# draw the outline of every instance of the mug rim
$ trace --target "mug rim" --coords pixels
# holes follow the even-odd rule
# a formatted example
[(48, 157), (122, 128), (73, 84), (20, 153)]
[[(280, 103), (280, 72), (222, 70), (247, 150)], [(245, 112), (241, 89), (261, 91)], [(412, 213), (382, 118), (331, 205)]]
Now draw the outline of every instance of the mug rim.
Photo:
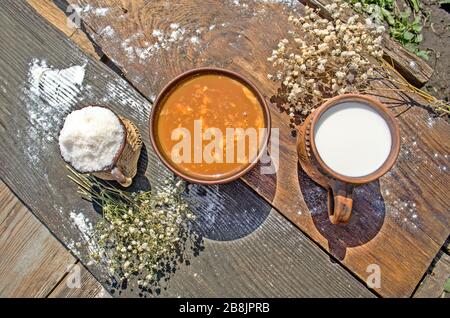
[[(313, 153), (321, 168), (331, 177), (344, 182), (354, 184), (364, 184), (378, 179), (390, 170), (397, 160), (400, 150), (400, 131), (398, 123), (388, 109), (379, 101), (371, 96), (360, 94), (343, 94), (331, 98), (314, 111), (314, 115), (311, 122), (310, 132), (311, 136), (311, 148)], [(357, 101), (362, 102), (375, 110), (386, 121), (391, 133), (391, 149), (389, 155), (378, 169), (367, 175), (358, 177), (347, 176), (339, 173), (329, 167), (320, 156), (315, 143), (315, 127), (321, 116), (324, 113), (331, 108), (346, 101)]]
[[(118, 114), (109, 107), (108, 106), (93, 104), (87, 105), (82, 105), (70, 112), (72, 113), (75, 111), (83, 109), (89, 107), (99, 107), (107, 109), (110, 111), (118, 118), (119, 122), (123, 129), (124, 134), (123, 135), (123, 139), (120, 147), (116, 153), (111, 164), (100, 170), (92, 171), (81, 171), (75, 168), (72, 163), (68, 162), (62, 155), (60, 150), (60, 155), (64, 162), (68, 164), (76, 171), (82, 174), (106, 173), (110, 172), (116, 165), (125, 148), (128, 134), (126, 127), (124, 123)], [(65, 121), (64, 121), (60, 130), (58, 137), (58, 148), (59, 146), (59, 137), (61, 133), (62, 128), (64, 127)]]
[[(212, 67), (198, 67), (182, 73), (171, 80), (162, 88), (154, 101), (150, 115), (149, 122), (149, 131), (151, 143), (154, 150), (158, 157), (168, 169), (178, 176), (192, 183), (208, 185), (228, 183), (238, 179), (247, 173), (256, 165), (266, 149), (270, 139), (271, 127), (271, 117), (269, 108), (264, 96), (258, 88), (252, 82), (242, 75), (236, 72), (222, 68)], [(267, 132), (262, 143), (257, 155), (254, 160), (243, 169), (233, 174), (222, 177), (207, 179), (200, 178), (189, 175), (178, 169), (167, 160), (158, 146), (154, 122), (155, 123), (157, 119), (157, 113), (166, 96), (171, 93), (173, 89), (189, 78), (199, 75), (206, 75), (209, 74), (220, 74), (239, 81), (244, 85), (251, 89), (257, 98), (264, 115), (265, 124)]]

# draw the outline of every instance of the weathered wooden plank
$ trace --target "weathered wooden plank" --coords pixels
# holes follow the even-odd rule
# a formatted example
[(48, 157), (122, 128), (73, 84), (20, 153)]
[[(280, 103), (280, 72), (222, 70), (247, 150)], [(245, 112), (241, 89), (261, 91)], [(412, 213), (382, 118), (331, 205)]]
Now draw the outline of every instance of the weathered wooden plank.
[[(392, 39), (386, 34), (383, 38), (384, 59), (389, 63), (394, 65), (397, 70), (412, 84), (418, 87), (422, 87), (431, 77), (433, 73), (433, 69), (422, 59), (413, 53), (412, 53), (407, 50), (397, 42)], [(299, 0), (304, 4), (314, 8), (319, 8), (322, 14), (328, 19), (330, 19), (331, 15), (325, 8), (326, 5), (332, 3), (330, 0)], [(346, 16), (348, 17), (353, 14), (350, 8)]]
[[(86, 222), (94, 222), (100, 217), (90, 204), (81, 200), (75, 192), (74, 185), (67, 181), (64, 164), (60, 158), (56, 138), (65, 115), (80, 104), (98, 103), (107, 104), (118, 113), (125, 115), (136, 123), (142, 133), (144, 142), (149, 145), (147, 121), (151, 104), (106, 66), (85, 55), (60, 33), (48, 25), (22, 2), (4, 0), (0, 5), (0, 40), (10, 45), (0, 47), (1, 82), (4, 89), (0, 89), (0, 143), (4, 150), (0, 155), (0, 175), (43, 222), (86, 264), (88, 259), (86, 247), (77, 247), (74, 243), (84, 241), (89, 234), (70, 221), (70, 213), (83, 214)], [(243, 183), (239, 181), (228, 185), (217, 187), (192, 187), (187, 197), (196, 202), (195, 209), (198, 219), (195, 229), (202, 239), (196, 246), (196, 250), (185, 250), (187, 262), (177, 265), (178, 270), (174, 273), (166, 273), (168, 280), (159, 292), (164, 296), (258, 296), (267, 295), (290, 296), (374, 296), (364, 286), (338, 264), (332, 263), (326, 254), (285, 219), (271, 211), (271, 207)], [(61, 69), (74, 65), (84, 66), (86, 72), (81, 91), (63, 85), (57, 93), (37, 100), (29, 93), (30, 84), (27, 79), (31, 61), (35, 58), (46, 61), (48, 65)], [(138, 178), (134, 188), (148, 189), (150, 183), (154, 189), (168, 173), (150, 149), (146, 149), (141, 159)], [(106, 286), (104, 270), (92, 264), (88, 269)], [(139, 295), (137, 290), (126, 290), (121, 295)], [(61, 93), (74, 98), (59, 100)]]
[(55, 287), (48, 297), (51, 298), (111, 298), (111, 296), (104, 288), (86, 268), (78, 261), (70, 270), (68, 275)]
[(417, 290), (412, 297), (417, 298), (435, 298), (442, 297), (444, 290), (444, 285), (446, 281), (450, 278), (450, 256), (445, 253), (441, 252), (437, 256), (435, 260)]
[(86, 52), (96, 59), (100, 59), (103, 55), (97, 51), (96, 51), (92, 43), (88, 38), (86, 34), (80, 29), (74, 27), (68, 23), (68, 18), (64, 12), (51, 0), (27, 0), (27, 3), (36, 10), (39, 14), (53, 25), (62, 32), (69, 38), (73, 41), (81, 48)]
[[(450, 215), (448, 211), (449, 193), (445, 190), (449, 182), (448, 161), (450, 131), (445, 120), (433, 118), (428, 112), (417, 106), (404, 112), (412, 104), (416, 105), (422, 102), (418, 96), (389, 92), (382, 86), (378, 97), (399, 115), (402, 137), (402, 149), (400, 157), (394, 169), (379, 181), (357, 189), (355, 194), (354, 215), (348, 226), (332, 226), (326, 215), (326, 193), (309, 180), (297, 165), (296, 138), (291, 135), (288, 116), (272, 105), (272, 126), (280, 128), (280, 168), (276, 175), (262, 175), (257, 167), (242, 179), (313, 239), (327, 249), (361, 279), (366, 280), (368, 265), (378, 264), (383, 272), (383, 282), (379, 294), (386, 296), (410, 296), (449, 233)], [(184, 71), (197, 66), (221, 66), (240, 72), (258, 85), (268, 99), (273, 97), (278, 87), (267, 80), (266, 74), (271, 72), (271, 65), (265, 60), (280, 39), (286, 37), (289, 28), (287, 17), (292, 11), (301, 9), (301, 3), (275, 3), (255, 1), (241, 1), (237, 4), (231, 1), (180, 1), (168, 4), (164, 1), (135, 1), (125, 4), (119, 1), (71, 1), (85, 7), (91, 7), (82, 16), (91, 31), (91, 36), (104, 51), (121, 69), (129, 80), (146, 96), (153, 98), (170, 79)], [(111, 8), (105, 16), (98, 16), (94, 12), (97, 7)], [(174, 31), (183, 33), (181, 38), (171, 42), (171, 36)], [(276, 25), (267, 21), (277, 21)]]
[(11, 212), (12, 211), (19, 209), (17, 206), (20, 203), (14, 195), (6, 185), (0, 180), (0, 207), (1, 205), (0, 214), (0, 225), (4, 221)]
[(450, 237), (449, 237), (444, 244), (443, 248), (444, 252), (450, 255)]
[(32, 214), (8, 189), (4, 183), (0, 181), (1, 192), (0, 197), (0, 215), (3, 219), (0, 225), (0, 297), (45, 297), (55, 287), (65, 274), (68, 267), (75, 263), (75, 259)]

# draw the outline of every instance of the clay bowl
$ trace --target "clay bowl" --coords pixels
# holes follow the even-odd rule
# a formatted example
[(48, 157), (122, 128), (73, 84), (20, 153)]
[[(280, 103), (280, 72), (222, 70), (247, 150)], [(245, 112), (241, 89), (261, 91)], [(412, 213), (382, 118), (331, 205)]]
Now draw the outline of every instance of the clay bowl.
[[(178, 76), (169, 82), (161, 91), (158, 95), (154, 103), (150, 116), (149, 124), (150, 138), (153, 147), (158, 157), (165, 165), (169, 169), (178, 176), (192, 183), (204, 184), (207, 185), (228, 183), (237, 179), (244, 175), (254, 167), (266, 149), (270, 136), (271, 120), (269, 108), (262, 94), (254, 84), (241, 75), (235, 72), (223, 69), (211, 67), (203, 67), (190, 70)], [(192, 78), (201, 75), (209, 75), (211, 74), (225, 76), (237, 80), (251, 90), (256, 97), (263, 111), (265, 126), (267, 130), (259, 151), (255, 160), (247, 165), (242, 170), (238, 170), (234, 175), (219, 176), (213, 179), (202, 179), (188, 175), (182, 171), (175, 165), (169, 162), (164, 155), (158, 144), (157, 139), (156, 123), (158, 119), (159, 111), (165, 100), (179, 85)]]

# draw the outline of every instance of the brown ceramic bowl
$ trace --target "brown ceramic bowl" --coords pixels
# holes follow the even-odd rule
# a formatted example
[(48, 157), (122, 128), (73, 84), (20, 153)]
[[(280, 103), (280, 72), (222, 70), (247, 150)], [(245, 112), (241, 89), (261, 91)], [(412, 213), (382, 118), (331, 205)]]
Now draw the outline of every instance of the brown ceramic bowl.
[[(173, 173), (186, 180), (193, 183), (206, 184), (221, 184), (230, 182), (239, 178), (245, 174), (255, 166), (257, 162), (261, 157), (267, 146), (270, 136), (271, 120), (269, 108), (262, 94), (254, 84), (239, 74), (235, 72), (223, 69), (211, 67), (203, 67), (190, 70), (178, 76), (172, 80), (161, 90), (154, 103), (150, 116), (149, 126), (151, 144), (159, 158)], [(186, 174), (166, 159), (158, 145), (157, 138), (157, 133), (155, 124), (158, 119), (159, 110), (165, 99), (169, 95), (182, 83), (191, 78), (201, 75), (206, 75), (209, 74), (215, 74), (229, 77), (240, 82), (252, 91), (257, 98), (259, 103), (263, 110), (267, 132), (263, 141), (255, 161), (250, 163), (241, 170), (230, 176), (231, 175), (217, 177), (216, 179), (199, 179)]]

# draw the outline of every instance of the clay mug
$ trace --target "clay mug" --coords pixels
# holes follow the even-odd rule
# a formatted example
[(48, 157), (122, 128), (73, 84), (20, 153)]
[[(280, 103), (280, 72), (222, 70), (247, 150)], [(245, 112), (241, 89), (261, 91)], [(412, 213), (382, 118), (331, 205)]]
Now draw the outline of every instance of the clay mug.
[(132, 184), (132, 180), (136, 174), (138, 161), (143, 144), (140, 132), (133, 122), (124, 117), (116, 115), (109, 107), (95, 105), (91, 105), (97, 107), (103, 107), (112, 111), (119, 120), (124, 130), (124, 136), (122, 143), (111, 164), (97, 171), (82, 172), (91, 174), (103, 180), (113, 180), (118, 182), (122, 187), (128, 187)]
[[(400, 146), (400, 134), (398, 125), (395, 119), (386, 107), (379, 101), (369, 96), (356, 94), (343, 94), (330, 99), (310, 114), (300, 128), (297, 140), (297, 148), (300, 164), (302, 168), (310, 178), (323, 187), (328, 190), (328, 212), (330, 220), (333, 224), (343, 223), (347, 223), (351, 215), (353, 202), (352, 195), (354, 187), (363, 184), (371, 182), (376, 180), (389, 171), (394, 164), (399, 154)], [(329, 167), (320, 156), (315, 143), (316, 127), (321, 116), (328, 110), (335, 106), (346, 102), (356, 102), (368, 106), (379, 114), (385, 121), (390, 131), (391, 139), (391, 146), (389, 154), (382, 165), (374, 171), (366, 175), (358, 177), (342, 175), (338, 173)]]

